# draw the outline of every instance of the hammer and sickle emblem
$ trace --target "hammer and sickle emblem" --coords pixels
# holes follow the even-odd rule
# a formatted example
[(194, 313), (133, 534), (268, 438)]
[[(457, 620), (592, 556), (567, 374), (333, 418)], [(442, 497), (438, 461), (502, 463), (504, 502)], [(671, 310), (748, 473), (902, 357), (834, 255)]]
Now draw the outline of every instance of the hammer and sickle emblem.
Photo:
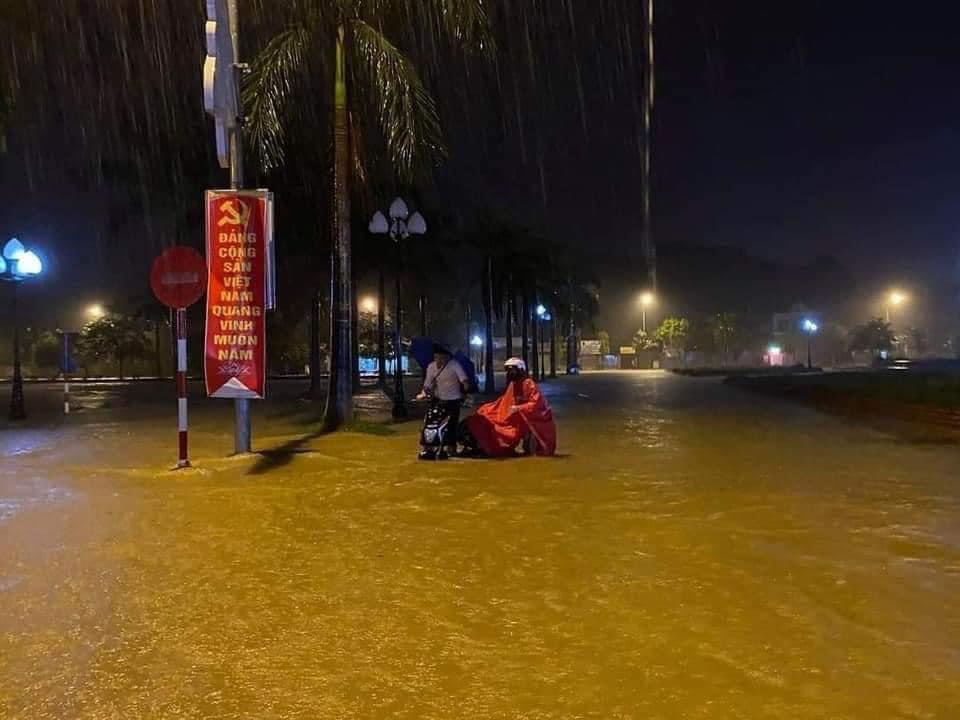
[[(239, 200), (227, 200), (220, 205), (222, 216), (218, 222), (218, 226), (230, 225), (246, 227), (250, 217), (251, 210), (249, 205)], [(239, 204), (239, 209), (235, 206)]]

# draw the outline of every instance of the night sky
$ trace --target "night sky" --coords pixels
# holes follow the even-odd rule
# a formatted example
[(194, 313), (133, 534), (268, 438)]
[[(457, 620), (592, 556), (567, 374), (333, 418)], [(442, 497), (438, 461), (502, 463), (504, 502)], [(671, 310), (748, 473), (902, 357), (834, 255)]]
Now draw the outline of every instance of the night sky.
[[(657, 80), (653, 164), (654, 233), (658, 244), (729, 245), (778, 262), (801, 264), (822, 253), (837, 256), (868, 287), (903, 281), (949, 287), (960, 272), (956, 234), (959, 209), (953, 197), (960, 180), (957, 83), (960, 49), (954, 37), (960, 14), (954, 3), (930, 2), (917, 6), (859, 1), (775, 3), (752, 0), (658, 2), (657, 29)], [(595, 13), (596, 4), (582, 0), (574, 4), (576, 34), (545, 53), (549, 71), (525, 80), (540, 89), (502, 117), (484, 82), (448, 78), (475, 106), (470, 113), (448, 112), (445, 117), (452, 158), (437, 176), (437, 196), (444, 202), (499, 206), (528, 224), (547, 227), (551, 236), (591, 251), (639, 256), (640, 201), (636, 72), (618, 76), (610, 68), (632, 61), (617, 54), (615, 45), (626, 29)], [(118, 271), (95, 245), (98, 219), (83, 207), (97, 191), (53, 169), (43, 181), (43, 198), (23, 180), (15, 150), (1, 162), (5, 202), (0, 210), (0, 230), (4, 235), (36, 233), (73, 277), (75, 292), (113, 281)], [(631, 28), (633, 63), (640, 68), (639, 26)], [(500, 61), (500, 83), (511, 78), (511, 64)], [(628, 22), (638, 15), (630, 9), (619, 19)]]
[(810, 2), (794, 3), (732, 2), (664, 4), (660, 27), (660, 94), (656, 158), (657, 224), (661, 241), (686, 240), (736, 245), (778, 259), (807, 260), (814, 253), (833, 253), (849, 264), (882, 274), (957, 270), (958, 183), (960, 179), (957, 82), (960, 54), (954, 33), (960, 14), (955, 3), (929, 2), (908, 8), (896, 2)]

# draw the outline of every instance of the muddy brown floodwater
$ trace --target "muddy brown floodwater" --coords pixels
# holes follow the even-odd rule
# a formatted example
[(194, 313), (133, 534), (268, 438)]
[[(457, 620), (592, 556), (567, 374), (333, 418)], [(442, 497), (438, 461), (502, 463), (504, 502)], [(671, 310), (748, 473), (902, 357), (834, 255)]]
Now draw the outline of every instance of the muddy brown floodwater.
[(549, 388), (560, 422), (562, 458), (418, 464), (414, 458), (415, 423), (389, 436), (350, 434), (296, 441), (303, 428), (279, 418), (257, 421), (257, 443), (292, 450), (249, 459), (229, 459), (229, 407), (199, 413), (193, 438), (198, 467), (179, 474), (164, 471), (173, 453), (169, 420), (101, 412), (64, 424), (4, 430), (0, 445), (0, 718), (29, 720), (81, 718), (803, 718), (960, 718), (960, 450), (955, 446), (918, 444), (705, 380), (635, 373), (588, 375)]

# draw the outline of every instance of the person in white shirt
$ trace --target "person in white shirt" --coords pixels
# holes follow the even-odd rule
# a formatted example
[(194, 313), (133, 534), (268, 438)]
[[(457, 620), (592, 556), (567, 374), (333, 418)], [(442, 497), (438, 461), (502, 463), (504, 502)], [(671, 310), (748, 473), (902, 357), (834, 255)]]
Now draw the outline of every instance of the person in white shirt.
[(448, 428), (444, 442), (444, 452), (437, 456), (444, 460), (448, 453), (456, 453), (457, 443), (457, 430), (461, 408), (469, 383), (469, 378), (460, 363), (453, 359), (449, 350), (442, 345), (434, 344), (434, 359), (427, 368), (423, 388), (417, 397), (418, 401), (428, 398), (436, 400), (443, 408), (445, 413), (449, 416)]

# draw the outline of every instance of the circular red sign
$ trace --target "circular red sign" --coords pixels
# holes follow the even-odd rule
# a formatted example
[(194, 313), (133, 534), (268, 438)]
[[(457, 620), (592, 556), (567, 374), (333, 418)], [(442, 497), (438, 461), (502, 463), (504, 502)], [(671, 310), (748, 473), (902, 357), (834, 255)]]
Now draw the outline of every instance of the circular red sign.
[(174, 309), (186, 308), (200, 299), (205, 292), (207, 281), (207, 271), (204, 258), (196, 251), (190, 247), (175, 246), (164, 251), (153, 263), (150, 276), (151, 287), (158, 300), (165, 305)]

